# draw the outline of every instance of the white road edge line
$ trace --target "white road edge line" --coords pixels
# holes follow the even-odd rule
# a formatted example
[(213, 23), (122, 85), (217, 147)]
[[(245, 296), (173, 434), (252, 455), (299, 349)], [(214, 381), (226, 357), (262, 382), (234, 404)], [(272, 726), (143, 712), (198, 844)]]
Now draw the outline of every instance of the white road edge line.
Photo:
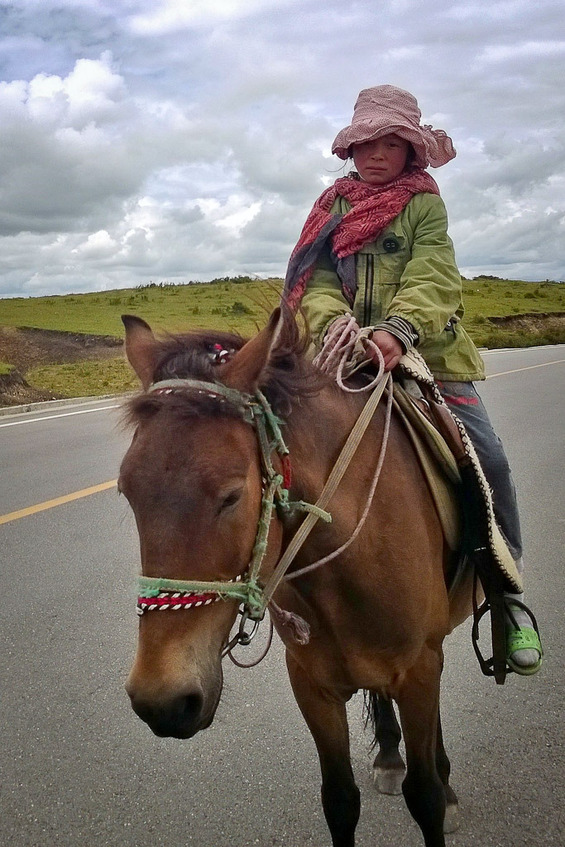
[(34, 418), (4, 423), (0, 423), (0, 428), (20, 425), (34, 423), (59, 418), (96, 412), (118, 408), (120, 404), (111, 405), (95, 408), (93, 409), (81, 410), (59, 414), (48, 415)]
[(486, 376), (487, 381), (488, 380), (501, 376), (524, 372), (529, 370), (542, 368), (542, 367), (565, 363), (565, 359), (561, 359), (529, 366), (524, 366), (510, 370), (502, 372), (497, 372)]
[(528, 347), (506, 348), (480, 349), (481, 356), (498, 354), (503, 353), (507, 354), (510, 353), (523, 353), (534, 349), (539, 350), (548, 350), (555, 349), (565, 346), (562, 344), (556, 344), (552, 345), (543, 345), (539, 347)]

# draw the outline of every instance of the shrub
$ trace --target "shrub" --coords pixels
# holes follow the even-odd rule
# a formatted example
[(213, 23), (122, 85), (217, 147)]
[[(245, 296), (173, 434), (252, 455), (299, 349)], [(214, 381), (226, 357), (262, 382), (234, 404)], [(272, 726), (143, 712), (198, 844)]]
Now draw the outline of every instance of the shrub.
[(252, 310), (240, 301), (235, 301), (231, 306), (228, 313), (235, 316), (252, 314)]

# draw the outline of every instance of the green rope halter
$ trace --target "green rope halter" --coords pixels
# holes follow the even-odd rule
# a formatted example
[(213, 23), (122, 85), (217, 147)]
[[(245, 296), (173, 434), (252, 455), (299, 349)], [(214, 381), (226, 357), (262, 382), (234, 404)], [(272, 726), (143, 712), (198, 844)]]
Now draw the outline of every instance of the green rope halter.
[[(260, 516), (250, 564), (245, 574), (241, 579), (229, 581), (201, 581), (179, 580), (141, 576), (138, 580), (139, 597), (137, 607), (138, 615), (156, 608), (181, 608), (180, 603), (175, 607), (175, 598), (181, 595), (210, 595), (223, 600), (236, 600), (242, 603), (249, 619), (259, 620), (263, 617), (270, 598), (266, 597), (259, 576), (267, 548), (268, 535), (273, 508), (276, 506), (285, 510), (296, 508), (313, 513), (324, 520), (331, 521), (331, 516), (321, 508), (300, 501), (291, 503), (282, 475), (275, 470), (272, 460), (272, 453), (276, 451), (281, 458), (287, 457), (289, 452), (281, 433), (281, 422), (274, 413), (266, 397), (259, 390), (253, 395), (220, 384), (191, 379), (171, 379), (155, 383), (147, 390), (152, 393), (172, 394), (181, 391), (192, 391), (229, 403), (238, 410), (243, 420), (253, 425), (257, 433), (266, 485), (263, 492)], [(164, 594), (173, 596), (170, 604), (160, 605), (152, 604), (152, 600)]]

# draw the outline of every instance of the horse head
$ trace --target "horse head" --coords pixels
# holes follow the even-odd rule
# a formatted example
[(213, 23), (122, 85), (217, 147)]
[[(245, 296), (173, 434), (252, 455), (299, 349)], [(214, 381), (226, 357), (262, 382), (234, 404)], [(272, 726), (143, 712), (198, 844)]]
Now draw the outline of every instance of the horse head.
[[(136, 431), (120, 468), (119, 487), (134, 512), (140, 539), (142, 575), (153, 579), (214, 582), (232, 585), (245, 576), (254, 551), (264, 489), (264, 470), (255, 428), (232, 397), (252, 397), (259, 387), (267, 384), (281, 354), (281, 334), (287, 339), (293, 322), (276, 310), (265, 329), (247, 343), (228, 333), (201, 332), (158, 340), (147, 323), (136, 317), (124, 316), (127, 356), (145, 391), (130, 402), (126, 416)], [(196, 600), (172, 597), (169, 603), (161, 604), (157, 612), (141, 615), (137, 655), (126, 686), (134, 710), (157, 735), (187, 738), (212, 723), (222, 690), (222, 653), (237, 615), (238, 600), (196, 591)], [(267, 574), (274, 566), (281, 547), (281, 524), (269, 515), (267, 545), (262, 567)], [(225, 387), (228, 391), (217, 395), (213, 385)], [(183, 600), (189, 607), (173, 611)]]

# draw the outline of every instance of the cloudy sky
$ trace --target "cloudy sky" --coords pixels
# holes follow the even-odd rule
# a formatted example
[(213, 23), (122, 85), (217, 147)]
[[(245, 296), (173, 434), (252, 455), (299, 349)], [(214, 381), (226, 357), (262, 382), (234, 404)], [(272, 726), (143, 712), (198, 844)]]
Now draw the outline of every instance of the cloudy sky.
[(311, 203), (329, 182), (343, 173), (341, 162), (329, 153), (333, 137), (348, 121), (359, 89), (390, 82), (417, 95), (425, 122), (448, 130), (459, 153), (455, 160), (433, 173), (441, 186), (461, 271), (469, 277), (483, 273), (533, 280), (565, 278), (565, 9), (560, 0), (270, 0), (0, 0), (0, 296), (24, 296), (110, 289), (160, 281), (204, 280), (227, 275), (281, 276)]

